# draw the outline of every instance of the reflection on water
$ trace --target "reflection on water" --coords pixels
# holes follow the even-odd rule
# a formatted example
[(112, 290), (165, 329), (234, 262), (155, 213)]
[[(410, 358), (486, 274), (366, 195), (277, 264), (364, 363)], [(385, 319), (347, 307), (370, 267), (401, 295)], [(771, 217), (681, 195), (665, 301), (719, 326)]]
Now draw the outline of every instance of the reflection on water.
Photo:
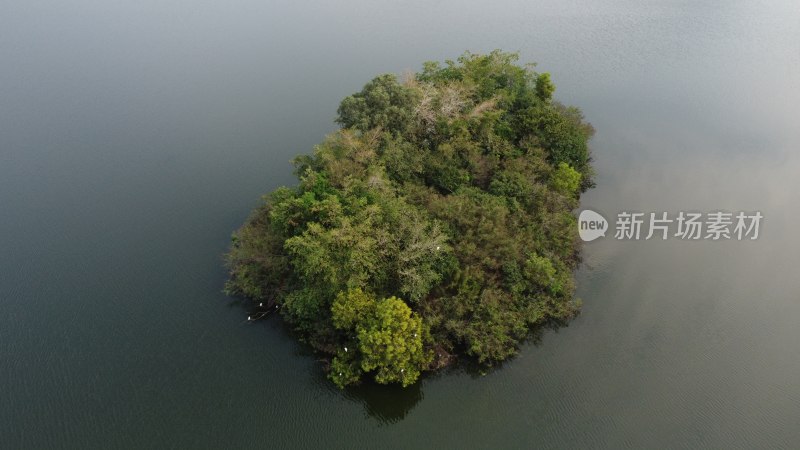
[(404, 418), (415, 405), (423, 399), (422, 382), (403, 389), (399, 386), (386, 386), (371, 382), (345, 390), (345, 395), (352, 400), (363, 403), (366, 412), (381, 423), (388, 424), (396, 422)]

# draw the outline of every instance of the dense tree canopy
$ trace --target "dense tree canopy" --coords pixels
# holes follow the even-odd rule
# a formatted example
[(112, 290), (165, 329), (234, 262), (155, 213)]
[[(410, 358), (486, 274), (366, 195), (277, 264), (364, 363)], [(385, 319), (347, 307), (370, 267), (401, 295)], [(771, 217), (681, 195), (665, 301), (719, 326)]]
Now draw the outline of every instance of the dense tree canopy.
[(294, 159), (299, 186), (274, 190), (235, 235), (227, 259), (230, 272), (227, 292), (280, 308), (282, 315), (312, 347), (328, 355), (330, 378), (339, 386), (357, 383), (366, 375), (381, 383), (413, 384), (422, 372), (442, 367), (462, 353), (487, 366), (513, 356), (528, 333), (548, 322), (567, 320), (578, 311), (572, 274), (579, 249), (574, 214), (580, 193), (592, 185), (588, 141), (593, 131), (577, 109), (553, 101), (554, 87), (549, 75), (518, 64), (516, 55), (496, 51), (486, 55), (466, 54), (454, 61), (425, 63), (422, 71), (400, 82), (394, 75), (380, 75), (340, 103), (337, 122), (343, 127), (315, 148), (313, 154)]

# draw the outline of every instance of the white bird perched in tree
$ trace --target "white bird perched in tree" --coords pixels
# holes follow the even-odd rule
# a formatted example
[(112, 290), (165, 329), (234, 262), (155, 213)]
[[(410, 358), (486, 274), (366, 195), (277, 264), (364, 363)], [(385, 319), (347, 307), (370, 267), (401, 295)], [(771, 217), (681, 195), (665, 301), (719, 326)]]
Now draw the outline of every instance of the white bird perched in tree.
[(259, 307), (263, 307), (263, 303), (261, 303), (260, 302)]
[(436, 250), (440, 250), (440, 246), (438, 246), (437, 245)]
[(248, 316), (247, 320), (250, 321), (251, 320), (251, 316)]
[(348, 352), (348, 348), (345, 346), (344, 348), (345, 352)]

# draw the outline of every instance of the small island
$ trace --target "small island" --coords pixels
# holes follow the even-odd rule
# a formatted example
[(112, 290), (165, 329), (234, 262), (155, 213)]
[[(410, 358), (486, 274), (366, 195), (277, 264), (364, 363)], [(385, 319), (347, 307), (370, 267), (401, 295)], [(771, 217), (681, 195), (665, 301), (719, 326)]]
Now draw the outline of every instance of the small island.
[(324, 355), (328, 377), (340, 388), (370, 378), (379, 383), (413, 384), (423, 372), (444, 368), (461, 356), (487, 367), (513, 356), (527, 336), (546, 325), (564, 323), (578, 313), (580, 302), (574, 298), (573, 271), (578, 263), (580, 245), (574, 213), (580, 194), (593, 185), (588, 142), (594, 131), (578, 110), (552, 100), (555, 88), (548, 73), (535, 72), (533, 65), (518, 65), (518, 55), (496, 51), (486, 54), (466, 53), (454, 61), (424, 63), (422, 71), (399, 79), (393, 74), (380, 75), (340, 103), (337, 121), (341, 128), (315, 147), (313, 153), (293, 159), (298, 186), (274, 190), (234, 234), (226, 261), (231, 274), (225, 292), (254, 301), (259, 318), (276, 309), (302, 340)]

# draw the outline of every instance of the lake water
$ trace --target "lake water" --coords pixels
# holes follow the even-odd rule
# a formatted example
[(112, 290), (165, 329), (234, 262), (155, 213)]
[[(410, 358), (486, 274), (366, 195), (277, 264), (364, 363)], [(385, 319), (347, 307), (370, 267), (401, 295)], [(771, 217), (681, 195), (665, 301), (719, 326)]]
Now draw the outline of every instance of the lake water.
[[(623, 0), (342, 2), (232, 1), (4, 1), (0, 20), (0, 448), (67, 448), (492, 447), (797, 448), (800, 444), (800, 254), (798, 198), (800, 187), (800, 3), (793, 0), (663, 1)], [(584, 197), (583, 204), (612, 218), (620, 211), (761, 211), (764, 217), (758, 241), (695, 242), (599, 240), (585, 245), (585, 263), (576, 275), (584, 312), (568, 326), (524, 346), (518, 358), (483, 376), (459, 370), (429, 377), (410, 389), (370, 386), (341, 393), (326, 380), (314, 355), (293, 340), (276, 319), (247, 326), (244, 310), (220, 293), (226, 275), (221, 260), (230, 236), (265, 192), (293, 181), (289, 159), (308, 150), (332, 130), (337, 102), (379, 73), (419, 69), (421, 61), (454, 58), (465, 50), (488, 51), (497, 48), (514, 51), (553, 75), (558, 100), (580, 106), (598, 131), (592, 142), (599, 186)]]

